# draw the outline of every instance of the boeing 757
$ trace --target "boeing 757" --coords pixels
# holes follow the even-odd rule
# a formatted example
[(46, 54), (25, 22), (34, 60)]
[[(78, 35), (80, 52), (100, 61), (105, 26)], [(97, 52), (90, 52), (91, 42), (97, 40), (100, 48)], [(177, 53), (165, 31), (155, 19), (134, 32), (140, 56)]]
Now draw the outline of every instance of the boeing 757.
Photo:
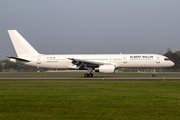
[[(174, 65), (174, 63), (166, 57), (162, 55), (154, 54), (63, 54), (59, 55), (49, 54), (50, 55), (42, 54), (38, 53), (19, 33), (15, 30), (8, 30), (10, 37), (16, 52), (17, 56), (18, 57), (15, 57), (9, 56), (11, 62), (12, 61), (13, 62), (35, 67), (40, 68), (62, 69), (72, 69), (83, 70), (87, 70), (87, 73), (83, 75), (86, 77), (93, 77), (92, 71), (93, 73), (93, 71), (101, 73), (115, 73), (115, 69), (120, 68), (132, 67), (139, 68), (153, 68), (170, 67)], [(153, 78), (156, 75), (152, 74)]]

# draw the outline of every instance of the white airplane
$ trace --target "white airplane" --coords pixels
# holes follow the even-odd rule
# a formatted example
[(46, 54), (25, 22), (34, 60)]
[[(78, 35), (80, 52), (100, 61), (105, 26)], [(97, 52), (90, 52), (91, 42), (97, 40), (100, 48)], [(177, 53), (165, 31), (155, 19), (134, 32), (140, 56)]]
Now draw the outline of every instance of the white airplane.
[[(94, 70), (95, 72), (104, 73), (114, 73), (116, 68), (123, 68), (127, 67), (144, 68), (170, 67), (174, 65), (174, 63), (166, 57), (161, 55), (155, 54), (71, 54), (57, 55), (51, 54), (47, 55), (38, 53), (19, 33), (15, 30), (8, 30), (10, 37), (18, 57), (8, 57), (12, 62), (24, 64), (29, 66), (33, 66), (39, 68), (63, 69), (74, 69), (87, 70), (87, 73), (83, 76), (88, 77), (93, 77), (92, 71)], [(155, 75), (153, 72), (152, 76), (154, 77)]]

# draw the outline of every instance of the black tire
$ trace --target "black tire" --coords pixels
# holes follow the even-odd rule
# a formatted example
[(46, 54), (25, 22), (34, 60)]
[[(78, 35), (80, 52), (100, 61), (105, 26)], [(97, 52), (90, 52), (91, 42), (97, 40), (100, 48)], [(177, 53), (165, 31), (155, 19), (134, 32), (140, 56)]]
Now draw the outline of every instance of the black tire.
[(84, 74), (84, 77), (89, 77), (89, 74), (85, 73), (87, 74)]
[(155, 77), (155, 74), (152, 74), (152, 77)]
[(93, 77), (93, 74), (91, 73), (90, 72), (89, 77)]

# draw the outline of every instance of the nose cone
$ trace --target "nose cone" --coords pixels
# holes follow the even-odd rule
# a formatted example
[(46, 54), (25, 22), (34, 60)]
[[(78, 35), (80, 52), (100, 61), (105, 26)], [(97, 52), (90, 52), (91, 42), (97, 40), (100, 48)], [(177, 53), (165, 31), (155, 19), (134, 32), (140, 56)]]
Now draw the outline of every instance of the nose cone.
[(172, 66), (176, 65), (173, 63), (175, 62), (170, 61), (169, 65)]

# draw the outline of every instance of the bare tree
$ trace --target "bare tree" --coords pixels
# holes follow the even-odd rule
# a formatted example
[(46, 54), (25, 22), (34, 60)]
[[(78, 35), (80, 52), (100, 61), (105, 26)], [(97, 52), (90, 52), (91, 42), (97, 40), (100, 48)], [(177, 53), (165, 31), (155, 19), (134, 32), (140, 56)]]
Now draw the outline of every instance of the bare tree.
[(172, 51), (168, 46), (167, 51), (164, 55), (169, 58), (171, 58), (173, 53), (172, 52)]

